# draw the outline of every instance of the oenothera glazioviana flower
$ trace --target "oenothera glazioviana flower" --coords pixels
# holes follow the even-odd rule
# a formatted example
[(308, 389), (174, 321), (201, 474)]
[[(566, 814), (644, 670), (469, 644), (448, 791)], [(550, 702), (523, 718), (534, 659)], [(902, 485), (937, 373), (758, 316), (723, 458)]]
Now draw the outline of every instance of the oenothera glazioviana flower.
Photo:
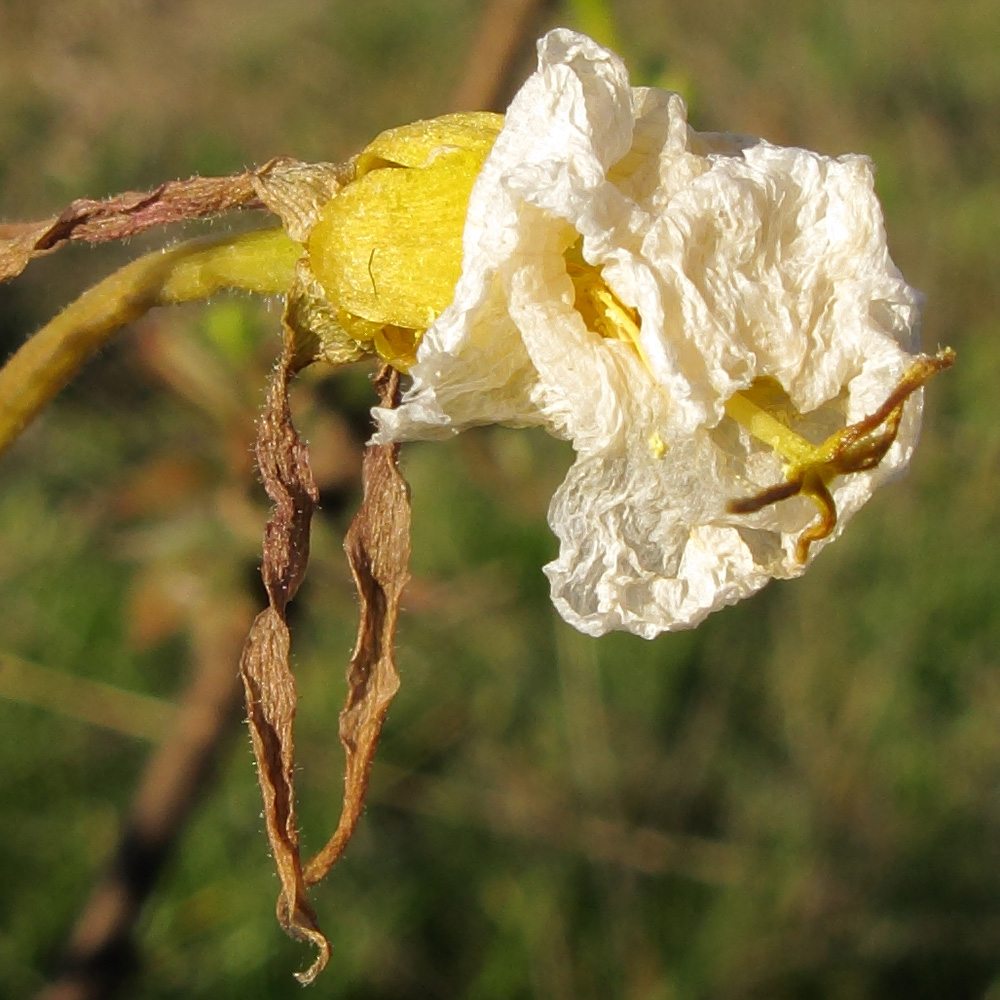
[[(538, 66), (503, 118), (466, 116), (410, 127), (431, 140), (414, 145), (405, 171), (396, 170), (375, 145), (365, 154), (376, 168), (345, 191), (368, 210), (334, 199), (309, 240), (312, 268), (353, 338), (370, 340), (413, 378), (400, 408), (375, 410), (380, 442), (443, 437), (477, 424), (539, 425), (572, 442), (577, 458), (550, 506), (549, 521), (561, 544), (558, 559), (546, 566), (555, 605), (566, 620), (590, 635), (623, 628), (645, 636), (694, 625), (712, 611), (754, 593), (773, 577), (796, 577), (878, 487), (908, 464), (919, 430), (921, 384), (951, 357), (915, 357), (920, 299), (889, 258), (870, 162), (861, 156), (829, 157), (742, 136), (697, 132), (688, 125), (679, 95), (630, 85), (620, 58), (582, 35), (557, 29), (540, 40)], [(402, 245), (391, 229), (410, 213), (404, 229), (422, 245)]]
[[(147, 226), (261, 202), (281, 216), (282, 228), (178, 246), (134, 262), (86, 292), (23, 346), (0, 372), (0, 451), (112, 331), (155, 305), (206, 297), (222, 286), (286, 296), (284, 349), (258, 427), (257, 460), (274, 509), (265, 534), (262, 572), (270, 605), (256, 618), (240, 661), (270, 840), (281, 882), (278, 917), (289, 932), (315, 943), (319, 956), (301, 980), (313, 979), (330, 955), (305, 893), (340, 856), (360, 815), (379, 730), (398, 682), (391, 643), (409, 552), (409, 506), (396, 463), (395, 441), (444, 437), (480, 423), (540, 426), (572, 443), (577, 456), (548, 513), (561, 550), (546, 568), (555, 605), (568, 622), (592, 635), (623, 628), (647, 637), (696, 624), (711, 611), (755, 592), (772, 578), (797, 576), (880, 484), (907, 465), (917, 438), (923, 383), (953, 357), (915, 355), (919, 302), (889, 258), (869, 162), (858, 156), (831, 158), (746, 137), (693, 131), (677, 94), (630, 86), (621, 60), (586, 37), (558, 29), (540, 40), (538, 66), (505, 115), (459, 114), (392, 129), (342, 166), (279, 160), (235, 177), (180, 182), (98, 203), (78, 200), (57, 218), (0, 233), (0, 281), (74, 233), (136, 232)], [(290, 422), (288, 378), (309, 362), (348, 363), (373, 353), (410, 376), (411, 386), (399, 405), (397, 372), (382, 372), (375, 443), (365, 451), (363, 504), (346, 540), (362, 608), (340, 732), (347, 759), (342, 815), (327, 845), (303, 864), (295, 820), (293, 722), (296, 697), (285, 611), (305, 572), (310, 518), (318, 497), (305, 449)]]

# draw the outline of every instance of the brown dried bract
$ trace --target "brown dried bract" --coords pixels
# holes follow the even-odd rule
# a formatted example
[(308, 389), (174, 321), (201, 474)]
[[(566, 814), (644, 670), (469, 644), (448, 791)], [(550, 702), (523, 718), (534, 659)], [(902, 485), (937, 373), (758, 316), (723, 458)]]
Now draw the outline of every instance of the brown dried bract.
[[(266, 828), (282, 887), (276, 908), (279, 922), (290, 936), (313, 943), (319, 952), (311, 967), (296, 977), (303, 983), (311, 983), (328, 962), (331, 949), (307, 898), (306, 887), (322, 879), (346, 848), (363, 808), (371, 766), (385, 714), (400, 682), (394, 661), (394, 638), (401, 592), (407, 580), (410, 545), (409, 491), (397, 468), (398, 445), (368, 445), (363, 463), (363, 501), (344, 543), (359, 593), (360, 617), (356, 647), (348, 668), (348, 697), (340, 718), (340, 737), (347, 754), (341, 817), (330, 841), (306, 866), (302, 865), (295, 817), (293, 724), (296, 701), (295, 683), (289, 662), (290, 640), (285, 611), (305, 572), (309, 543), (309, 525), (318, 497), (305, 446), (292, 426), (287, 396), (288, 380), (295, 368), (293, 336), (286, 327), (286, 349), (272, 379), (267, 405), (258, 428), (257, 457), (265, 487), (275, 506), (265, 532), (262, 574), (271, 605), (256, 618), (240, 660), (249, 722), (264, 805)], [(383, 406), (397, 404), (399, 373), (385, 367), (376, 383)]]
[(255, 171), (253, 177), (254, 188), (261, 202), (281, 219), (283, 227), (291, 238), (304, 243), (320, 216), (323, 207), (334, 197), (340, 189), (354, 178), (355, 168), (353, 160), (343, 164), (321, 163), (308, 163), (287, 157), (275, 158)]

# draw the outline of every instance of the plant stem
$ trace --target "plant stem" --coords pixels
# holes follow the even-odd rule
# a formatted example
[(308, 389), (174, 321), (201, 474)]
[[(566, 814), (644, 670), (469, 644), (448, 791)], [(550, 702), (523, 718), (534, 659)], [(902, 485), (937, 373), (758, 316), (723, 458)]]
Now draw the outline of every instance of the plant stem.
[(177, 712), (173, 705), (163, 700), (45, 667), (0, 651), (0, 698), (37, 706), (62, 715), (133, 737), (158, 743), (163, 741), (173, 726)]
[(83, 365), (119, 329), (157, 306), (203, 299), (222, 289), (233, 288), (261, 294), (282, 294), (289, 289), (302, 248), (278, 228), (231, 236), (193, 240), (164, 251), (157, 251), (128, 264), (82, 294), (26, 342), (0, 371), (0, 455), (6, 450), (30, 422), (69, 381)]

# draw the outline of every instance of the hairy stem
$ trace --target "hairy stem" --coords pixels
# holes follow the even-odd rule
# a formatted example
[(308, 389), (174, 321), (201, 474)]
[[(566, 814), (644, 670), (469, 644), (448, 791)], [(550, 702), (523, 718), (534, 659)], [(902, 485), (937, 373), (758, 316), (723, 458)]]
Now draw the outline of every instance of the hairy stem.
[(10, 359), (0, 372), (0, 451), (1, 455), (45, 405), (63, 388), (90, 357), (105, 344), (118, 329), (157, 306), (203, 299), (222, 289), (233, 288), (261, 294), (283, 294), (291, 286), (295, 265), (303, 250), (280, 229), (271, 229), (233, 236), (193, 240), (165, 251), (157, 251), (130, 263), (85, 292), (34, 335)]

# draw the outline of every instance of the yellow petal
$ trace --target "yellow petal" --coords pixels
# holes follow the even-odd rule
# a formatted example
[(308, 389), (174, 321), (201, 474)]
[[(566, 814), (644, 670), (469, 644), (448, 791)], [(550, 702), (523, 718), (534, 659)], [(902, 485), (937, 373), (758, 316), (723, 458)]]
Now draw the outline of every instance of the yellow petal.
[(382, 132), (357, 156), (355, 175), (359, 177), (378, 167), (389, 165), (417, 168), (425, 166), (446, 147), (462, 149), (478, 155), (481, 161), (486, 157), (503, 125), (503, 115), (487, 112), (460, 112), (408, 124)]
[(420, 122), (383, 133), (359, 156), (359, 177), (339, 192), (323, 209), (307, 243), (311, 268), (336, 308), (373, 323), (424, 331), (449, 303), (461, 270), (463, 229), (470, 191), (503, 120), (497, 115), (452, 115), (429, 122)]

